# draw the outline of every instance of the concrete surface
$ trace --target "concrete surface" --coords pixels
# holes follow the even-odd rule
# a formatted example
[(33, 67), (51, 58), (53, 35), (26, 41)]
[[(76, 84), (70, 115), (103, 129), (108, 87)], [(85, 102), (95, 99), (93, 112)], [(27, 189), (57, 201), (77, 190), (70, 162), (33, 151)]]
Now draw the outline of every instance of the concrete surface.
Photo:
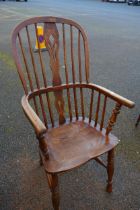
[(116, 151), (116, 162), (114, 180), (114, 190), (112, 194), (105, 193), (106, 175), (104, 169), (92, 161), (80, 168), (60, 176), (61, 210), (140, 210), (140, 124), (136, 129), (134, 125), (140, 112), (140, 29), (139, 25), (140, 21), (140, 7), (131, 7), (126, 4), (102, 3), (104, 2), (93, 0), (73, 0), (69, 1), (61, 0), (29, 0), (28, 3), (24, 2), (4, 1), (0, 1), (0, 168), (0, 210), (51, 210), (52, 208), (49, 191), (44, 171), (39, 165), (37, 142), (33, 131), (21, 109), (20, 103), (20, 99), (23, 93), (22, 88), (15, 69), (11, 54), (10, 43), (11, 31), (16, 24), (23, 20), (33, 16), (49, 15), (56, 16), (62, 16), (76, 20), (85, 28), (88, 34), (90, 44), (91, 70), (91, 80), (108, 88), (136, 102), (136, 106), (133, 110), (123, 109), (116, 126), (113, 132), (122, 140)]

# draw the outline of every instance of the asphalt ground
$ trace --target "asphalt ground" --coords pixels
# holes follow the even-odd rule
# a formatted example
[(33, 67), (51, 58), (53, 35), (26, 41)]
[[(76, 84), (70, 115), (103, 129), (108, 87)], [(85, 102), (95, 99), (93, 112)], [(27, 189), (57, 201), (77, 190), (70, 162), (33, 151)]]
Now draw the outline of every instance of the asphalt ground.
[(131, 110), (123, 108), (113, 132), (117, 136), (122, 140), (116, 150), (115, 170), (114, 181), (114, 190), (112, 194), (105, 193), (106, 179), (106, 173), (103, 168), (92, 161), (80, 168), (59, 176), (60, 180), (61, 210), (132, 210), (140, 210), (140, 125), (135, 129), (135, 123), (140, 111), (140, 7), (129, 6), (125, 4), (107, 3), (95, 0), (73, 0), (69, 1), (59, 0), (38, 0), (34, 1), (30, 0), (28, 2), (0, 1), (0, 210), (51, 210), (52, 206), (48, 187), (44, 171), (39, 165), (39, 161), (37, 143), (33, 130), (21, 110), (20, 101), (23, 92), (14, 64), (11, 53), (11, 46), (10, 42), (11, 32), (16, 25), (23, 20), (33, 16), (49, 15), (56, 16), (61, 16), (72, 19), (80, 23), (85, 29), (88, 35), (90, 47), (90, 57), (91, 81), (106, 87), (134, 101), (136, 104), (135, 108)]

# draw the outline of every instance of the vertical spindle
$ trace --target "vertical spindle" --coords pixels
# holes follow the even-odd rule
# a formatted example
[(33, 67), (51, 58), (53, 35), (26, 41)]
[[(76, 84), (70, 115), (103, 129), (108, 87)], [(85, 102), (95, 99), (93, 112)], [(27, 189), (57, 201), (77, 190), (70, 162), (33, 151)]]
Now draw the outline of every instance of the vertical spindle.
[[(38, 50), (39, 54), (39, 57), (41, 68), (43, 79), (45, 88), (46, 86), (47, 88), (47, 80), (44, 66), (41, 52), (39, 40), (37, 32), (37, 24), (35, 24), (35, 31), (37, 43), (39, 51)], [(54, 123), (53, 116), (51, 108), (49, 95), (50, 94), (46, 93), (46, 98), (48, 106), (50, 118), (52, 125), (52, 127), (54, 127)]]
[(86, 81), (88, 84), (89, 80), (89, 56), (88, 45), (88, 41), (83, 38), (84, 48), (85, 62), (85, 69)]
[[(81, 63), (81, 44), (80, 41), (81, 43), (80, 38), (81, 34), (80, 36), (80, 31), (78, 31), (78, 58), (79, 72), (79, 82), (82, 83), (82, 78)], [(80, 88), (80, 94), (81, 102), (81, 106), (83, 121), (85, 119), (84, 108), (84, 103), (83, 90), (84, 89)]]
[(91, 92), (91, 95), (90, 106), (89, 119), (89, 124), (91, 122), (93, 109), (93, 104), (94, 94), (94, 90), (92, 88)]
[(104, 124), (104, 120), (106, 108), (107, 100), (107, 96), (105, 96), (104, 99), (104, 103), (102, 113), (101, 123), (100, 126), (100, 130), (102, 130)]
[[(22, 43), (22, 41), (19, 33), (18, 38), (19, 36), (19, 41), (23, 57), (23, 58), (25, 65), (27, 71), (28, 69), (28, 71), (27, 75), (29, 72), (28, 63), (27, 62), (25, 54)], [(47, 121), (44, 108), (43, 104), (43, 100), (41, 95), (39, 95), (40, 102), (43, 118), (44, 122), (46, 127), (47, 127)], [(33, 68), (35, 76), (37, 88), (39, 89), (40, 88), (38, 76), (36, 70), (36, 68)]]
[[(71, 55), (72, 69), (72, 74), (73, 82), (75, 85), (75, 69), (74, 60), (73, 45), (73, 32), (72, 25), (70, 25), (70, 30), (71, 44)], [(74, 86), (73, 90), (74, 98), (75, 112), (77, 121), (78, 119), (78, 111), (77, 100), (76, 93), (76, 89)]]
[(95, 119), (95, 125), (94, 126), (96, 127), (98, 122), (98, 118), (100, 106), (100, 97), (101, 95), (99, 91), (98, 98), (97, 105)]
[[(67, 60), (66, 45), (65, 30), (65, 26), (66, 25), (62, 24), (62, 28), (63, 38), (63, 50), (64, 60), (65, 70), (66, 84), (68, 84), (69, 83), (68, 72)], [(70, 94), (69, 87), (67, 90), (67, 97), (68, 101), (69, 113), (70, 121), (72, 121), (72, 110), (71, 105)]]
[[(33, 92), (33, 84), (29, 69), (28, 64), (26, 60), (26, 58), (23, 46), (22, 41), (20, 34), (18, 34), (18, 37), (21, 50), (23, 58), (23, 59), (25, 66), (26, 71), (28, 78), (31, 92), (32, 90)], [(34, 101), (35, 110), (38, 116), (39, 116), (39, 112), (37, 106), (36, 100), (34, 97), (33, 101)]]

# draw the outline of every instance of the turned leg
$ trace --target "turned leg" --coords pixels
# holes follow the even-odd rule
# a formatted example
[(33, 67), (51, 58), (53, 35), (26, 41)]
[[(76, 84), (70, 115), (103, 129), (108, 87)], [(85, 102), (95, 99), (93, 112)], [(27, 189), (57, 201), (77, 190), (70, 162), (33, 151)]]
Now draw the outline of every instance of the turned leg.
[(52, 202), (54, 210), (60, 210), (59, 206), (60, 202), (59, 193), (58, 178), (57, 174), (50, 174), (46, 173), (49, 187), (51, 191), (52, 195)]
[(107, 170), (108, 178), (107, 182), (109, 182), (107, 184), (106, 191), (110, 193), (111, 191), (112, 193), (112, 180), (114, 172), (114, 149), (110, 150), (108, 153), (108, 157)]

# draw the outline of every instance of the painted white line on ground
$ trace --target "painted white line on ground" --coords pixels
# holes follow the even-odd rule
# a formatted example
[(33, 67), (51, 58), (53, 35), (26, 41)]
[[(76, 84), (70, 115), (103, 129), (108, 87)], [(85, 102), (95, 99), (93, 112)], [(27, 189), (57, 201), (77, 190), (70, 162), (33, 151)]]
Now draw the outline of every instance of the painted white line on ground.
[(13, 21), (22, 20), (23, 19), (33, 17), (30, 15), (26, 15), (23, 13), (18, 12), (13, 10), (12, 11), (10, 7), (10, 9), (7, 7), (3, 8), (1, 8), (0, 11), (0, 22), (3, 21), (1, 22), (9, 20), (7, 21)]
[(0, 18), (4, 18), (2, 19), (7, 18), (16, 17), (16, 15), (15, 14), (7, 15), (1, 15), (0, 13)]
[(12, 17), (13, 15), (21, 17), (25, 16), (23, 17), (28, 17), (31, 15), (26, 15), (23, 13), (18, 12), (7, 8), (2, 8), (1, 11), (5, 13), (9, 13), (9, 18), (11, 14)]
[[(16, 18), (8, 19), (4, 19), (1, 21), (0, 19), (0, 23), (3, 23), (9, 21), (7, 22), (16, 21), (21, 21), (27, 19), (24, 17), (17, 18), (16, 16)], [(26, 17), (29, 18), (34, 17), (32, 16), (28, 16), (30, 17)]]
[(11, 15), (15, 14), (13, 15), (24, 16), (22, 15), (27, 16), (23, 14), (22, 14), (19, 12), (11, 10), (7, 8), (2, 8), (2, 12), (6, 12), (7, 14), (7, 12), (11, 14)]

